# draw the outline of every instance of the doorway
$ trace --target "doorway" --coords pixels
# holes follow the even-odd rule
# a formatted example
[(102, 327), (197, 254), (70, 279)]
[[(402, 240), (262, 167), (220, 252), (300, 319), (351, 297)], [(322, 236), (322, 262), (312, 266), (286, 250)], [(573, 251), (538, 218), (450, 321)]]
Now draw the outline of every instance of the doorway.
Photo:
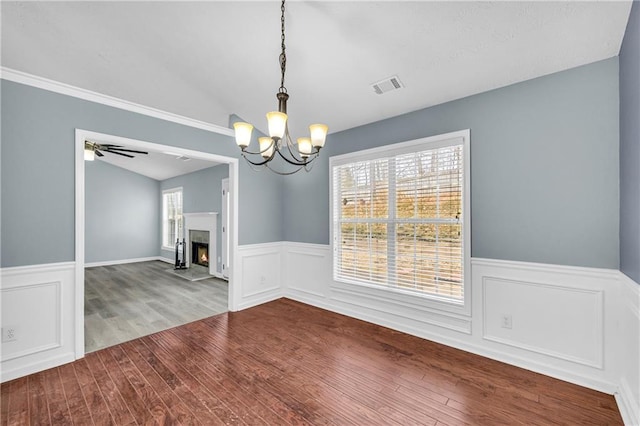
[(238, 235), (237, 229), (238, 207), (238, 160), (235, 158), (143, 141), (76, 129), (75, 145), (76, 173), (75, 245), (76, 249), (75, 278), (76, 285), (75, 292), (74, 320), (75, 324), (75, 348), (76, 358), (84, 357), (85, 350), (84, 332), (85, 270), (85, 174), (84, 149), (86, 140), (94, 140), (144, 151), (164, 152), (168, 151), (185, 157), (218, 163), (228, 164), (228, 188), (226, 192), (226, 223), (225, 227), (226, 241), (226, 266), (228, 282), (228, 290), (227, 305), (229, 310), (236, 310), (237, 302), (235, 296), (239, 292), (235, 289), (234, 274), (234, 263), (237, 259)]

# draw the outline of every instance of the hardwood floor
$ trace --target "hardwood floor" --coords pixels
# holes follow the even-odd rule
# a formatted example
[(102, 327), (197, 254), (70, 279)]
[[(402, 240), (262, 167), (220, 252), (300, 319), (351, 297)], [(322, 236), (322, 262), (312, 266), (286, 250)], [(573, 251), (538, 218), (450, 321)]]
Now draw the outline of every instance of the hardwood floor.
[(190, 322), (228, 311), (228, 285), (225, 281), (215, 278), (191, 282), (167, 272), (172, 265), (159, 261), (144, 262), (89, 268), (85, 268), (85, 351), (90, 352)]
[(611, 396), (384, 328), (285, 299), (235, 313), (225, 313), (95, 352), (76, 362), (2, 384), (1, 426), (19, 424), (145, 424), (348, 425), (490, 425), (505, 424), (550, 425), (622, 424), (615, 402)]

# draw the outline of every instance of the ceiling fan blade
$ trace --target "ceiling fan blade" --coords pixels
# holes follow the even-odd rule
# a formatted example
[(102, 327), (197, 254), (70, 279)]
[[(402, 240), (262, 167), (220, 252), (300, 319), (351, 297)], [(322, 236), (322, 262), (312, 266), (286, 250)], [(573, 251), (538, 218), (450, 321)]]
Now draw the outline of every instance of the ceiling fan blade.
[(96, 149), (94, 150), (95, 154), (99, 157), (103, 157), (104, 156), (101, 152)]
[(129, 152), (143, 154), (148, 154), (148, 152), (143, 151), (133, 150), (121, 148), (116, 148), (112, 147), (105, 150), (112, 152), (118, 151), (123, 152)]
[(116, 155), (124, 156), (130, 158), (134, 158), (134, 156), (118, 152), (109, 150), (105, 150), (105, 152), (113, 154), (118, 154)]

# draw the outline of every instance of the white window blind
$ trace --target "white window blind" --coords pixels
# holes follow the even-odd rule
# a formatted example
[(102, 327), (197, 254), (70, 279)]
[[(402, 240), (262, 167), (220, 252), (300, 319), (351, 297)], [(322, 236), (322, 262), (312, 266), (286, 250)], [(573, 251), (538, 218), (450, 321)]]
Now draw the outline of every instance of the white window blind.
[(408, 292), (435, 296), (461, 302), (464, 297), (464, 198), (465, 182), (464, 142), (458, 137), (430, 149), (426, 143), (413, 148), (414, 152), (407, 152), (406, 146), (396, 151), (389, 149), (378, 155), (366, 155), (363, 161), (340, 161), (332, 167), (334, 261), (334, 278), (339, 281), (377, 285)]
[(183, 227), (182, 204), (182, 188), (163, 191), (163, 245), (164, 247), (173, 249), (178, 238), (183, 238)]

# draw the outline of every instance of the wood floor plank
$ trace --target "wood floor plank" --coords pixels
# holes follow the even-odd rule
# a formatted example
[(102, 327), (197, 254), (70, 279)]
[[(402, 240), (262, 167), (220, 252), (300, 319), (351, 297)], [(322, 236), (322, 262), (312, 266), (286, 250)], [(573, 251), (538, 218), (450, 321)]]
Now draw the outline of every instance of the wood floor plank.
[(71, 416), (62, 384), (58, 368), (53, 368), (43, 372), (45, 383), (50, 416), (52, 424), (72, 424)]
[(64, 393), (66, 398), (73, 424), (84, 425), (91, 425), (93, 422), (90, 411), (75, 372), (74, 365), (71, 363), (58, 367)]
[(157, 393), (179, 424), (200, 424), (200, 422), (189, 407), (180, 399), (179, 395), (175, 393), (175, 386), (176, 382), (174, 376), (164, 377), (160, 376), (153, 368), (151, 364), (145, 359), (138, 348), (144, 346), (140, 341), (124, 343), (121, 347), (126, 350), (126, 353), (129, 358)]
[[(608, 395), (381, 327), (284, 299), (242, 311), (213, 316), (92, 353), (73, 363), (3, 384), (0, 389), (2, 400), (1, 412), (7, 425), (74, 424), (129, 424), (360, 425), (590, 425), (622, 425), (622, 420), (613, 396)], [(112, 300), (125, 300), (112, 291), (119, 285), (132, 292), (139, 282), (117, 275), (106, 287), (90, 292), (91, 298), (101, 292)], [(193, 308), (200, 293), (197, 284), (185, 284), (190, 299), (180, 306)], [(130, 313), (129, 308), (111, 310), (123, 319)], [(141, 297), (155, 297), (156, 290), (151, 289)], [(147, 265), (149, 275), (158, 274), (152, 265)], [(130, 273), (135, 267), (111, 270)]]
[(8, 421), (9, 403), (10, 398), (11, 394), (8, 390), (10, 385), (9, 383), (2, 383), (0, 386), (0, 426), (6, 426)]
[(99, 357), (96, 353), (90, 353), (84, 357), (95, 380), (100, 385), (100, 390), (107, 406), (117, 425), (127, 425), (136, 424), (135, 420), (122, 396)]
[(44, 377), (43, 373), (37, 373), (28, 377), (29, 414), (29, 422), (33, 425), (45, 425), (51, 423), (48, 407), (47, 398), (47, 393), (45, 389)]
[(91, 373), (85, 359), (81, 359), (74, 362), (73, 365), (78, 381), (91, 415), (94, 424), (104, 424), (115, 425), (115, 422), (105, 401), (102, 395), (100, 388)]
[(155, 388), (150, 385), (146, 379), (128, 357), (120, 345), (106, 349), (107, 351), (114, 359), (122, 371), (129, 382), (135, 390), (143, 404), (151, 413), (155, 422), (159, 424), (170, 423), (176, 423), (174, 416), (158, 395)]
[(8, 383), (4, 383), (1, 390), (5, 393), (2, 394), (3, 399), (7, 399), (9, 401), (7, 417), (7, 423), (10, 425), (26, 425), (30, 424), (29, 413), (28, 377), (23, 377)]

